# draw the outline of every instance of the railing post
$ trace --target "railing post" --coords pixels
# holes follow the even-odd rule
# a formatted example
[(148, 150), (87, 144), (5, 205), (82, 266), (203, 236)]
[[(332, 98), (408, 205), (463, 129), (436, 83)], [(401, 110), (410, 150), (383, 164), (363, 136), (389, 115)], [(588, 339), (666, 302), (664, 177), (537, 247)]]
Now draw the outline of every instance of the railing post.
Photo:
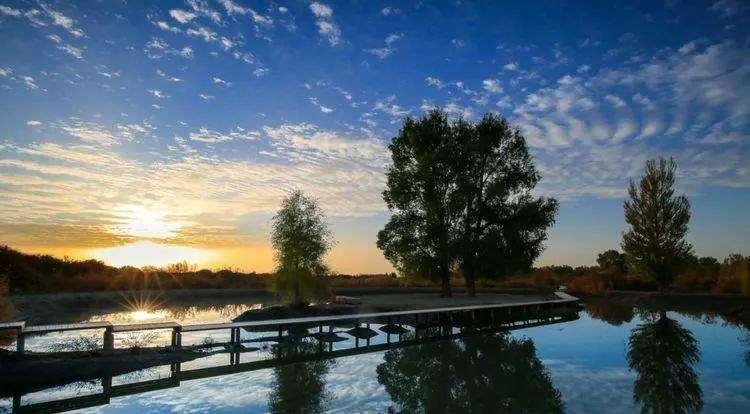
[(181, 333), (182, 327), (180, 326), (175, 326), (177, 327), (173, 327), (171, 345), (174, 350), (180, 350), (182, 347), (181, 337)]
[(114, 336), (113, 329), (111, 326), (106, 328), (105, 329), (103, 341), (103, 348), (105, 353), (109, 353), (114, 351)]
[(25, 336), (22, 328), (17, 329), (17, 353), (20, 355), (24, 354), (25, 348)]

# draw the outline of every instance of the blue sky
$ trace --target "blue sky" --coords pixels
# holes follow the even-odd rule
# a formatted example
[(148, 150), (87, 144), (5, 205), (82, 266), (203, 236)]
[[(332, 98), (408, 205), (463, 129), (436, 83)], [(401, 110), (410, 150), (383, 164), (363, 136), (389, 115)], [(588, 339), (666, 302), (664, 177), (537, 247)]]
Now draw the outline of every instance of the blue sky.
[(750, 7), (740, 1), (563, 3), (545, 2), (289, 2), (196, 0), (156, 2), (144, 7), (141, 2), (50, 2), (0, 0), (0, 219), (0, 241), (28, 250), (104, 258), (102, 249), (133, 243), (188, 246), (195, 261), (267, 271), (272, 263), (267, 241), (268, 220), (286, 192), (298, 187), (318, 197), (329, 214), (338, 244), (330, 258), (335, 269), (347, 272), (381, 271), (390, 268), (375, 246), (375, 235), (388, 217), (381, 196), (389, 156), (386, 146), (403, 119), (439, 105), (454, 116), (476, 119), (488, 111), (504, 115), (523, 131), (544, 177), (537, 192), (561, 199), (561, 211), (540, 263), (592, 264), (597, 251), (617, 246), (624, 226), (621, 205), (629, 179), (639, 176), (644, 160), (661, 155), (678, 159), (680, 188), (692, 198), (694, 216), (691, 237), (699, 254), (724, 255), (750, 246), (750, 220), (744, 210), (750, 195), (750, 29)]

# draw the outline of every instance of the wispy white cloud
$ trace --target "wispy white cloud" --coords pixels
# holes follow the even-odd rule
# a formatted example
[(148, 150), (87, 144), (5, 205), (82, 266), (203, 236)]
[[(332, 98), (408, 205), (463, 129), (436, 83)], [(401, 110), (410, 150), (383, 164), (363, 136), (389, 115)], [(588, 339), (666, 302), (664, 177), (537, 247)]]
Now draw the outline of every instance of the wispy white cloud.
[(337, 46), (341, 41), (341, 32), (338, 26), (332, 21), (333, 11), (331, 7), (325, 4), (317, 2), (312, 2), (309, 7), (311, 11), (316, 18), (316, 25), (318, 28), (318, 33), (327, 40), (331, 46)]

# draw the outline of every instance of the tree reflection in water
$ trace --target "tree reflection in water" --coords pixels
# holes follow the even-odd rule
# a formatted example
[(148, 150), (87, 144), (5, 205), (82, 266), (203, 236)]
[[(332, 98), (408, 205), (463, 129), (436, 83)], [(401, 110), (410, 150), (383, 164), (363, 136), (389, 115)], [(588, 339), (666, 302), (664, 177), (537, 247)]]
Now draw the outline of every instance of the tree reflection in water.
[(633, 391), (634, 402), (642, 405), (642, 412), (655, 413), (688, 413), (699, 412), (703, 406), (702, 393), (698, 380), (698, 376), (692, 366), (700, 360), (700, 351), (696, 340), (690, 331), (684, 328), (676, 321), (668, 318), (665, 311), (660, 311), (657, 316), (652, 316), (652, 321), (641, 324), (632, 330), (629, 341), (627, 357), (630, 368), (637, 373)]
[(384, 385), (392, 400), (398, 404), (402, 412), (447, 413), (552, 413), (564, 411), (560, 392), (555, 388), (547, 371), (536, 355), (534, 344), (530, 339), (511, 338), (503, 334), (466, 337), (455, 341), (444, 341), (392, 350), (385, 353), (384, 362), (377, 367), (378, 381)]
[[(307, 362), (295, 363), (288, 365), (277, 366), (274, 370), (275, 379), (272, 391), (269, 395), (269, 401), (268, 408), (271, 413), (311, 414), (324, 412), (331, 399), (330, 394), (325, 389), (326, 382), (325, 377), (334, 361), (328, 360), (319, 360)], [(281, 344), (273, 349), (274, 358), (282, 358), (288, 355), (300, 355), (316, 353), (318, 349), (318, 343), (301, 340), (294, 340), (290, 342)]]

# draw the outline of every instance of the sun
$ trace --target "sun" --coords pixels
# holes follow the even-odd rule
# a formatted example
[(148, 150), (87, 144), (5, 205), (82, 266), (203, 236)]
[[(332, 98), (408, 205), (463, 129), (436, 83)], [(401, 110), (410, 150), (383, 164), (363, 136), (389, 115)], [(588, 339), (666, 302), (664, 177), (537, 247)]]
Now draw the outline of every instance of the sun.
[(156, 243), (149, 241), (141, 241), (116, 247), (92, 249), (91, 254), (94, 257), (103, 261), (108, 264), (119, 267), (124, 266), (133, 266), (137, 267), (150, 266), (162, 267), (171, 264), (185, 261), (192, 264), (202, 264), (214, 258), (214, 254), (211, 250), (182, 246)]
[(115, 216), (118, 223), (113, 226), (113, 233), (120, 235), (124, 235), (142, 238), (162, 239), (176, 236), (178, 231), (186, 225), (186, 222), (168, 219), (168, 212), (161, 210), (154, 210), (136, 205), (124, 205), (119, 207), (115, 211)]

